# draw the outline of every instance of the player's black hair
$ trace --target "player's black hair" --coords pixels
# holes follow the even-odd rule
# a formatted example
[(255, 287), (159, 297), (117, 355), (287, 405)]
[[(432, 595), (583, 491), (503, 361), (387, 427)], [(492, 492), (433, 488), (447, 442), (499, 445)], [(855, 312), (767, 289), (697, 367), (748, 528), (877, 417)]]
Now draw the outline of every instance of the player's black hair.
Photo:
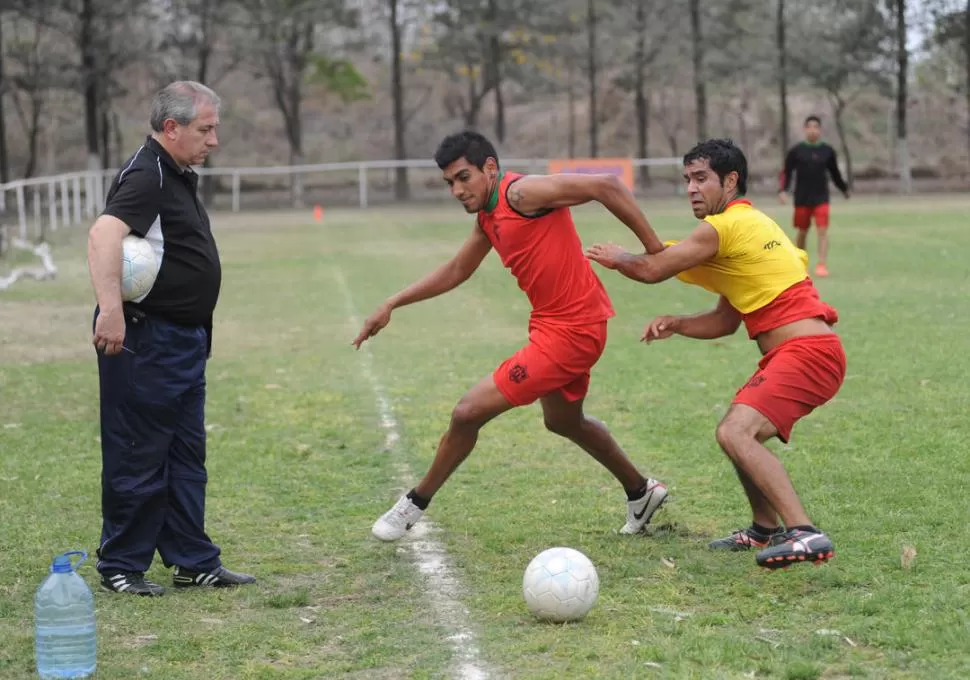
[(821, 126), (822, 122), (818, 115), (812, 114), (807, 117), (802, 125), (806, 125), (811, 122), (815, 122)]
[(499, 158), (493, 145), (486, 137), (470, 129), (444, 137), (434, 155), (434, 159), (439, 168), (444, 170), (447, 166), (464, 157), (468, 162), (481, 170), (489, 157), (494, 158), (497, 165)]
[(738, 174), (737, 190), (739, 196), (747, 193), (748, 170), (746, 157), (738, 146), (731, 139), (709, 139), (698, 144), (684, 155), (683, 164), (686, 165), (697, 160), (708, 159), (711, 168), (718, 176), (723, 187), (724, 178), (732, 171)]

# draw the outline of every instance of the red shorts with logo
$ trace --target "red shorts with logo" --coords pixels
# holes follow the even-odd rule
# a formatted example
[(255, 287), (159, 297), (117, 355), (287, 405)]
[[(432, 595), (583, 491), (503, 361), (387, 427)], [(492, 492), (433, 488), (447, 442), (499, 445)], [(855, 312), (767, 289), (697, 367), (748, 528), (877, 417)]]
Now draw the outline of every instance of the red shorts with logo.
[(759, 362), (759, 369), (737, 392), (732, 403), (748, 405), (766, 417), (777, 429), (779, 438), (786, 443), (796, 422), (833, 398), (840, 388), (846, 373), (846, 357), (839, 335), (829, 334), (796, 337), (783, 342), (768, 352)]
[(813, 217), (817, 228), (822, 229), (829, 227), (829, 204), (825, 203), (813, 206), (795, 206), (793, 224), (796, 229), (805, 230), (809, 229)]
[(554, 392), (560, 392), (568, 402), (584, 398), (588, 391), (591, 369), (601, 356), (607, 342), (607, 321), (593, 324), (576, 326), (555, 326), (536, 323), (530, 323), (528, 343), (500, 365), (493, 373), (493, 379), (497, 387), (510, 403), (516, 406), (528, 405), (540, 398)]

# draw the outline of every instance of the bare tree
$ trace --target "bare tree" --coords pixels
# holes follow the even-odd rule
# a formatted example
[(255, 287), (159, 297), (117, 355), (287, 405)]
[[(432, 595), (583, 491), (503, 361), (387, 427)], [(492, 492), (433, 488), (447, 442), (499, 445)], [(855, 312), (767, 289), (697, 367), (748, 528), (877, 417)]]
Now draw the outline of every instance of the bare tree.
[(781, 150), (781, 156), (783, 160), (788, 152), (789, 144), (789, 112), (787, 91), (788, 77), (786, 60), (787, 54), (785, 27), (785, 0), (777, 0), (776, 13), (776, 47), (778, 58), (778, 72), (777, 76), (778, 82), (779, 104), (780, 119), (779, 126), (779, 143)]
[[(305, 94), (305, 82), (313, 80), (347, 100), (358, 96), (364, 81), (350, 62), (342, 59), (332, 59), (318, 53), (317, 31), (323, 23), (330, 29), (340, 26), (351, 27), (356, 24), (356, 14), (347, 8), (343, 0), (327, 0), (323, 2), (308, 0), (243, 0), (256, 38), (255, 54), (258, 60), (257, 66), (270, 82), (275, 102), (282, 116), (289, 147), (289, 165), (301, 165), (304, 159), (302, 106)], [(291, 201), (295, 207), (303, 205), (303, 182), (300, 173), (293, 173), (291, 184)]]
[(906, 7), (905, 0), (893, 0), (893, 11), (895, 18), (896, 59), (897, 63), (896, 82), (896, 117), (898, 166), (900, 181), (900, 190), (904, 193), (910, 193), (912, 189), (912, 182), (907, 132), (908, 79), (909, 61), (909, 52), (907, 44)]
[(708, 126), (707, 115), (707, 98), (704, 65), (705, 46), (701, 23), (701, 0), (691, 0), (689, 5), (692, 41), (692, 55), (696, 112), (696, 126), (698, 140), (706, 139)]
[(7, 144), (5, 112), (5, 101), (4, 96), (7, 91), (7, 83), (5, 75), (4, 60), (4, 46), (2, 30), (4, 21), (4, 15), (0, 11), (0, 183), (7, 183), (9, 179), (8, 151)]

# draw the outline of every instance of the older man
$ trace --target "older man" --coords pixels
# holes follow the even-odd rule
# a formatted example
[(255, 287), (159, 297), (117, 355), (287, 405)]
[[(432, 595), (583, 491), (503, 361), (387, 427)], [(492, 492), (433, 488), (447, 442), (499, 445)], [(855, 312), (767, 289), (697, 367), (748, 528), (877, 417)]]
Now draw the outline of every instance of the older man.
[[(89, 233), (88, 264), (97, 301), (93, 342), (98, 353), (102, 455), (102, 529), (98, 566), (105, 590), (148, 596), (163, 595), (163, 587), (144, 578), (157, 549), (166, 567), (174, 567), (173, 582), (176, 587), (236, 585), (255, 582), (253, 577), (232, 572), (221, 565), (220, 551), (204, 530), (206, 434), (204, 426), (205, 370), (211, 347), (212, 319), (221, 284), (220, 259), (206, 212), (197, 196), (198, 175), (189, 166), (201, 163), (217, 146), (220, 100), (214, 91), (196, 82), (180, 81), (170, 84), (155, 95), (150, 118), (152, 133), (122, 167), (110, 187), (104, 209)], [(148, 240), (162, 262), (152, 289), (138, 300), (122, 303), (120, 288), (122, 239), (130, 234)]]

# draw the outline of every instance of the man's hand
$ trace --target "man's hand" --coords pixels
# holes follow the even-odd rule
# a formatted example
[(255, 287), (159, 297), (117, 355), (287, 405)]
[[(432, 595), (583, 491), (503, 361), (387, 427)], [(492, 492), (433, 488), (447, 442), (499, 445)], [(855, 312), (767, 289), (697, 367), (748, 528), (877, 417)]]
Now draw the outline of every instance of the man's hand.
[(848, 200), (849, 200), (851, 196), (851, 192), (849, 191), (847, 191), (843, 193), (845, 199)]
[(384, 303), (372, 314), (366, 319), (360, 332), (351, 344), (358, 350), (363, 342), (379, 333), (390, 321), (392, 309), (387, 303)]
[(785, 191), (780, 191), (778, 194), (778, 199), (780, 204), (785, 204), (787, 200), (787, 196)]
[(121, 351), (124, 341), (126, 329), (124, 313), (121, 308), (114, 310), (100, 310), (95, 323), (93, 344), (98, 351), (106, 355), (115, 355)]
[(620, 258), (629, 254), (627, 250), (618, 245), (611, 243), (606, 244), (595, 244), (586, 249), (585, 254), (590, 259), (609, 269), (617, 269)]
[(641, 341), (648, 344), (652, 341), (666, 339), (676, 334), (680, 319), (676, 316), (659, 316), (650, 322), (645, 328)]

